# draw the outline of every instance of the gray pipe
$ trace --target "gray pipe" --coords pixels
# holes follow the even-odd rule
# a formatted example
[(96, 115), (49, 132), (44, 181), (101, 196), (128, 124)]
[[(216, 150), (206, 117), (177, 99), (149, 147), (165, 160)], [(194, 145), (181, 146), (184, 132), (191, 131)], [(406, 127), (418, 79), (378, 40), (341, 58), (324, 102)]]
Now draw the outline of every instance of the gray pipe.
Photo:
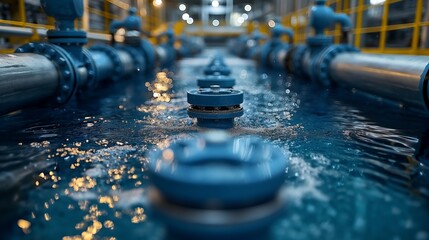
[(134, 61), (132, 57), (128, 52), (121, 50), (117, 50), (118, 52), (119, 57), (121, 60), (121, 62), (124, 67), (124, 76), (127, 76), (131, 74), (136, 70), (136, 65), (135, 67)]
[(334, 58), (330, 65), (330, 76), (332, 80), (340, 84), (344, 84), (357, 89), (379, 96), (398, 101), (405, 104), (424, 109), (429, 109), (428, 80), (429, 57), (396, 55), (379, 55), (355, 53), (343, 53)]
[(98, 74), (98, 82), (102, 82), (108, 79), (112, 76), (112, 73), (114, 68), (114, 64), (112, 60), (107, 54), (107, 53), (100, 51), (96, 51), (90, 50), (91, 54), (92, 57), (95, 63)]
[(17, 109), (30, 105), (34, 105), (43, 101), (55, 95), (58, 87), (59, 77), (56, 67), (50, 60), (43, 56), (35, 54), (8, 54), (6, 55), (0, 55), (0, 115), (4, 114)]
[[(114, 74), (115, 65), (112, 58), (108, 54), (107, 52), (103, 51), (96, 50), (90, 49), (91, 55), (95, 63), (98, 73), (98, 82), (102, 82), (108, 79), (111, 79)], [(133, 73), (136, 69), (132, 56), (128, 52), (121, 50), (116, 49), (117, 53), (120, 60), (120, 64), (124, 67), (123, 68), (122, 76), (127, 76)]]
[(0, 36), (11, 37), (9, 36), (26, 37), (31, 37), (33, 34), (33, 30), (30, 28), (17, 27), (7, 26), (0, 26)]

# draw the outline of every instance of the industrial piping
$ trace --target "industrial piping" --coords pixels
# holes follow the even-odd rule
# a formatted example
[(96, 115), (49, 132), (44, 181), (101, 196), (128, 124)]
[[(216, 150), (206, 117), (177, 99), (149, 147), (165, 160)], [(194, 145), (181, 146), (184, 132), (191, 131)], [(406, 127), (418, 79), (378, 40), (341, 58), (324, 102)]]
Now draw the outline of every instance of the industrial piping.
[[(287, 71), (299, 77), (306, 77), (325, 86), (330, 86), (334, 83), (347, 86), (365, 92), (400, 102), (407, 106), (425, 110), (429, 110), (428, 80), (429, 57), (394, 55), (359, 54), (359, 50), (348, 44), (351, 27), (351, 20), (345, 14), (335, 14), (331, 8), (325, 6), (326, 0), (315, 0), (316, 5), (311, 8), (310, 25), (314, 30), (315, 35), (308, 38), (306, 45), (296, 46), (288, 52), (284, 63)], [(342, 40), (340, 45), (334, 45), (332, 37), (324, 36), (324, 30), (337, 23), (342, 25)]]
[[(141, 19), (135, 16), (135, 9), (131, 8), (129, 17), (122, 21), (113, 21), (111, 28), (112, 36), (120, 26), (126, 30), (125, 40), (123, 44), (101, 45), (92, 46), (88, 49), (82, 48), (87, 42), (86, 32), (74, 30), (74, 20), (83, 15), (83, 0), (67, 0), (63, 1), (51, 0), (41, 0), (42, 6), (48, 16), (54, 17), (56, 24), (56, 28), (47, 32), (48, 43), (29, 43), (17, 48), (14, 54), (0, 55), (0, 115), (26, 107), (42, 103), (49, 103), (55, 106), (66, 104), (77, 92), (84, 92), (94, 89), (98, 84), (107, 80), (118, 81), (137, 72), (153, 71), (157, 60), (164, 65), (171, 65), (176, 59), (176, 51), (173, 47), (174, 36), (169, 36), (168, 49), (164, 55), (157, 57), (155, 49), (146, 39), (140, 39)], [(161, 46), (156, 49), (162, 49), (167, 47)]]
[(404, 104), (416, 107), (420, 109), (429, 109), (428, 81), (429, 57), (409, 56), (386, 56), (352, 53), (345, 53), (339, 55), (331, 61), (329, 70), (331, 79), (339, 84), (349, 86), (379, 96), (398, 101)]
[[(287, 54), (287, 53), (292, 46), (294, 41), (294, 33), (292, 29), (284, 27), (281, 23), (280, 18), (276, 18), (273, 20), (275, 24), (271, 31), (271, 39), (266, 42), (262, 49), (259, 59), (260, 63), (264, 66), (268, 68), (278, 69), (283, 69), (283, 60)], [(287, 44), (281, 41), (282, 36), (287, 36), (289, 41)]]
[[(234, 41), (230, 43), (230, 52), (240, 57), (244, 58), (253, 59), (259, 62), (262, 67), (280, 70), (284, 69), (284, 60), (288, 52), (293, 45), (294, 39), (294, 33), (292, 29), (285, 27), (281, 24), (280, 18), (273, 19), (275, 25), (272, 27), (270, 39), (259, 31), (258, 26), (256, 28), (249, 36), (243, 35), (238, 38)], [(284, 36), (288, 36), (288, 43), (284, 42), (280, 39)], [(265, 43), (262, 42), (263, 39)]]
[(61, 105), (66, 103), (74, 96), (77, 91), (85, 91), (92, 88), (98, 83), (113, 75), (126, 75), (134, 70), (131, 56), (127, 52), (106, 47), (103, 52), (99, 49), (89, 50), (82, 48), (87, 42), (86, 32), (74, 30), (74, 20), (83, 15), (83, 2), (79, 0), (58, 1), (54, 0), (42, 0), (41, 3), (47, 15), (55, 18), (56, 28), (47, 32), (48, 43), (28, 43), (16, 49), (15, 53), (0, 57), (0, 115), (28, 106), (47, 101), (54, 105)]

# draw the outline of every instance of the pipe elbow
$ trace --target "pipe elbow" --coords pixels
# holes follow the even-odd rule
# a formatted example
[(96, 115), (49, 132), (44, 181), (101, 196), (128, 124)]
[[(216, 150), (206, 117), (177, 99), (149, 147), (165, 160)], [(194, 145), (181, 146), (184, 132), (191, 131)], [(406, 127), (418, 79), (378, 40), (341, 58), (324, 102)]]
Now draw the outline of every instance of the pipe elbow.
[(296, 35), (295, 34), (292, 30), (292, 29), (289, 28), (285, 28), (283, 29), (284, 35), (289, 36), (287, 37), (294, 39), (292, 38)]
[(121, 22), (116, 20), (115, 20), (111, 22), (109, 29), (110, 33), (113, 34), (121, 27)]
[(288, 36), (290, 44), (291, 42), (292, 44), (294, 37), (294, 31), (292, 29), (288, 28), (283, 28), (283, 34), (287, 36)]
[(347, 15), (342, 13), (340, 14), (336, 14), (334, 18), (335, 23), (339, 23), (340, 24), (343, 31), (350, 31), (352, 27), (352, 23), (350, 17)]

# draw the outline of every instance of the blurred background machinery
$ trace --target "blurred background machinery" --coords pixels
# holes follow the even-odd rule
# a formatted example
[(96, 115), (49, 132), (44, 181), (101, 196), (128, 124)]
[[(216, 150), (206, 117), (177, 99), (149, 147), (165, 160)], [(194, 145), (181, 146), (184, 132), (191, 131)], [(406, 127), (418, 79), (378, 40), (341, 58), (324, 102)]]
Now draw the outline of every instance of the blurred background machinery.
[[(111, 21), (121, 19), (125, 17), (130, 6), (135, 6), (140, 10), (136, 13), (143, 20), (143, 29), (148, 32), (160, 33), (167, 28), (167, 23), (174, 23), (174, 30), (176, 34), (187, 34), (206, 37), (208, 40), (221, 41), (229, 37), (251, 32), (258, 27), (264, 35), (269, 33), (269, 28), (275, 25), (273, 20), (275, 16), (280, 16), (282, 24), (291, 28), (296, 34), (295, 43), (303, 43), (308, 32), (308, 12), (314, 2), (310, 0), (271, 0), (267, 1), (245, 0), (93, 0), (84, 0), (84, 17), (76, 22), (76, 26), (88, 32), (90, 43), (96, 41), (109, 41), (109, 26)], [(353, 27), (351, 40), (354, 46), (365, 52), (379, 53), (425, 55), (429, 53), (428, 27), (429, 23), (429, 5), (427, 0), (331, 0), (326, 3), (337, 12), (346, 13), (351, 17)], [(52, 19), (44, 15), (38, 0), (1, 0), (0, 5), (0, 48), (3, 53), (11, 52), (16, 47), (31, 40), (43, 39), (46, 34), (46, 29), (52, 29), (54, 24)], [(326, 33), (335, 37), (335, 42), (340, 43), (340, 29), (332, 26)]]

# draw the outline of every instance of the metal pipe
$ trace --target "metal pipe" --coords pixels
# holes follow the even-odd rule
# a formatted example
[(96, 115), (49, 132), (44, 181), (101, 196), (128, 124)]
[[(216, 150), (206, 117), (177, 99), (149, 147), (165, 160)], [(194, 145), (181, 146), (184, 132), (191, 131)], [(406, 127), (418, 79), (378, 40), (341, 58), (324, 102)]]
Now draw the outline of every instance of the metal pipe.
[[(108, 52), (95, 49), (90, 49), (91, 55), (95, 63), (98, 75), (98, 82), (102, 82), (108, 79), (111, 79), (114, 74), (117, 67), (112, 56)], [(117, 54), (118, 59), (118, 63), (123, 69), (119, 77), (127, 76), (133, 73), (136, 69), (136, 67), (133, 58), (129, 53), (125, 51), (120, 49), (116, 49), (115, 51)]]
[(332, 80), (340, 84), (344, 84), (363, 91), (376, 95), (401, 102), (418, 108), (429, 109), (428, 82), (429, 57), (394, 55), (386, 55), (382, 56), (378, 55), (354, 53), (342, 53), (333, 59), (330, 65), (330, 76)]
[(342, 31), (347, 31), (351, 30), (352, 26), (352, 24), (351, 20), (349, 16), (345, 14), (335, 14), (334, 19), (335, 22), (340, 24), (342, 29)]
[(10, 36), (27, 37), (31, 37), (33, 34), (33, 30), (30, 28), (17, 27), (7, 26), (0, 26), (0, 36), (5, 36), (9, 37)]
[(105, 80), (109, 79), (112, 75), (113, 70), (115, 66), (114, 65), (113, 61), (108, 55), (106, 52), (98, 51), (94, 51), (90, 50), (91, 54), (92, 57), (95, 63), (98, 75), (98, 81), (96, 82), (102, 82)]
[(131, 55), (127, 52), (122, 50), (118, 50), (118, 54), (122, 64), (124, 68), (124, 75), (127, 76), (131, 74), (135, 71), (136, 67), (134, 63), (134, 61)]
[(54, 96), (56, 94), (59, 82), (59, 75), (56, 67), (50, 60), (43, 56), (35, 54), (9, 54), (7, 55), (0, 55), (0, 115), (4, 114), (17, 109), (42, 102), (42, 101)]
[[(111, 35), (107, 34), (90, 32), (87, 32), (87, 36), (88, 40), (106, 42), (110, 42), (111, 40)], [(47, 35), (47, 30), (45, 29), (36, 29), (37, 34), (41, 37), (46, 37)]]

